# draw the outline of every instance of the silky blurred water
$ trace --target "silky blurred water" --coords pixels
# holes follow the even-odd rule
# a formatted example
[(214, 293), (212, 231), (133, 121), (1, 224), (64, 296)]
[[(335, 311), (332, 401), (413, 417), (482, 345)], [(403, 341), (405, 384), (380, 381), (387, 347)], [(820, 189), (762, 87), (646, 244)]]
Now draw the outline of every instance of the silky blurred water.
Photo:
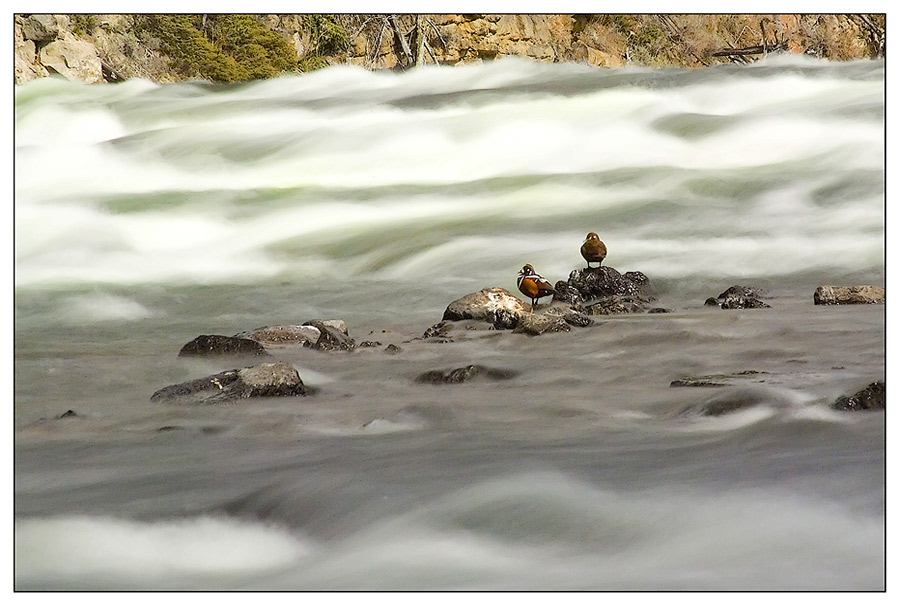
[[(811, 303), (818, 284), (884, 284), (885, 225), (884, 61), (831, 63), (800, 57), (773, 57), (752, 65), (689, 70), (606, 69), (506, 60), (458, 68), (424, 68), (399, 75), (337, 66), (311, 74), (240, 85), (126, 83), (86, 86), (48, 78), (15, 88), (15, 444), (16, 584), (18, 589), (325, 589), (878, 590), (884, 587), (885, 414), (838, 413), (827, 404), (885, 377), (885, 306), (819, 307)], [(489, 285), (515, 291), (516, 272), (527, 262), (554, 282), (583, 264), (577, 249), (588, 231), (598, 232), (608, 248), (607, 266), (646, 273), (665, 313), (599, 317), (593, 327), (540, 337), (484, 331), (452, 344), (416, 341), (452, 300)], [(356, 340), (378, 340), (378, 348), (331, 354), (305, 349), (275, 349), (318, 392), (311, 398), (268, 399), (221, 407), (182, 407), (149, 402), (156, 389), (251, 362), (177, 358), (179, 348), (199, 334), (223, 334), (316, 318), (342, 318)], [(415, 383), (418, 373), (474, 363), (520, 372), (515, 381), (436, 386)], [(726, 311), (702, 304), (734, 284), (762, 287), (771, 309)], [(762, 379), (724, 388), (670, 388), (674, 378), (755, 370)], [(695, 414), (703, 405), (724, 399), (753, 404), (718, 418)]]

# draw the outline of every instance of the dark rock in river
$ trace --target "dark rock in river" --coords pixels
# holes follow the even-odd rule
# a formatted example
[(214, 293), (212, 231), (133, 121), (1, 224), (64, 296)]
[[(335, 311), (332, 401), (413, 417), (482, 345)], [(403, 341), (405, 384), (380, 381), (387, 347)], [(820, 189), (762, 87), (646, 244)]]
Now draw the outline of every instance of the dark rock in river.
[(765, 291), (755, 288), (735, 285), (722, 292), (714, 299), (711, 297), (705, 301), (705, 305), (710, 306), (716, 305), (723, 309), (745, 309), (770, 308), (771, 306), (758, 298), (765, 295)]
[(723, 309), (746, 309), (771, 308), (770, 305), (760, 300), (755, 298), (736, 295), (732, 295), (724, 299), (721, 303), (720, 307)]
[(178, 355), (183, 356), (241, 355), (270, 357), (270, 355), (260, 343), (250, 339), (239, 337), (231, 337), (219, 335), (201, 335), (182, 347)]
[(460, 298), (450, 303), (443, 314), (442, 320), (456, 321), (470, 319), (488, 322), (497, 329), (511, 329), (515, 328), (521, 316), (527, 312), (521, 300), (502, 288), (494, 287), (484, 289)]
[(249, 339), (269, 345), (300, 345), (312, 348), (321, 336), (321, 332), (317, 327), (306, 325), (280, 325), (278, 326), (268, 326), (249, 331), (239, 333), (234, 337)]
[(833, 409), (840, 410), (854, 411), (863, 410), (885, 410), (886, 395), (885, 384), (883, 381), (877, 381), (872, 383), (852, 396), (843, 396), (830, 405)]
[(390, 344), (385, 347), (384, 352), (390, 354), (396, 354), (402, 352), (402, 348), (394, 344)]
[(585, 309), (590, 315), (630, 313), (645, 311), (645, 305), (654, 299), (649, 280), (642, 272), (628, 272), (623, 275), (612, 267), (602, 266), (595, 268), (580, 268), (572, 271), (567, 281), (558, 281), (555, 286), (556, 294), (554, 300), (570, 304), (577, 309)]
[(885, 289), (882, 287), (866, 285), (847, 287), (825, 285), (817, 288), (814, 294), (814, 304), (819, 305), (869, 304), (885, 303)]
[(745, 382), (749, 379), (755, 379), (755, 382), (764, 382), (757, 376), (767, 374), (763, 372), (752, 370), (746, 370), (734, 373), (709, 375), (693, 377), (686, 377), (672, 381), (669, 387), (723, 387), (738, 384)]
[(428, 371), (419, 375), (415, 380), (421, 383), (444, 384), (453, 384), (467, 382), (477, 378), (481, 378), (493, 380), (503, 380), (512, 378), (520, 374), (516, 371), (490, 368), (478, 365), (471, 365), (446, 371), (438, 370)]
[(304, 323), (304, 326), (309, 326), (317, 328), (321, 333), (313, 348), (323, 351), (352, 351), (356, 346), (355, 341), (349, 337), (346, 331), (346, 325), (341, 326), (340, 321), (328, 321), (314, 320)]
[(160, 389), (151, 396), (151, 401), (156, 402), (184, 404), (222, 404), (253, 397), (298, 396), (309, 395), (310, 391), (304, 385), (297, 371), (287, 362), (275, 362), (221, 372), (213, 375)]

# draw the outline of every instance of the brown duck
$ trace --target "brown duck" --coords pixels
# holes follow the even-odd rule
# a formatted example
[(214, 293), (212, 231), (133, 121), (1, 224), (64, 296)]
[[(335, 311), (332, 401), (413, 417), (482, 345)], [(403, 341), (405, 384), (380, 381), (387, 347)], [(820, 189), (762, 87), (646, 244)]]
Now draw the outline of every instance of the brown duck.
[(580, 248), (581, 254), (586, 261), (588, 268), (591, 268), (591, 262), (597, 262), (599, 268), (607, 254), (607, 248), (596, 233), (591, 232), (587, 236)]

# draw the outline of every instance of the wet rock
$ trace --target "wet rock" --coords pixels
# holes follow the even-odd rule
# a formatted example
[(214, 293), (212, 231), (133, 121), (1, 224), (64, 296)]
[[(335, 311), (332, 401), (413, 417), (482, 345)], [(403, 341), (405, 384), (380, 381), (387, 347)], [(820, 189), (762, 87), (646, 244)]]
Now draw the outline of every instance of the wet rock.
[(763, 382), (759, 376), (768, 373), (752, 370), (739, 371), (741, 372), (722, 374), (717, 374), (693, 377), (690, 376), (675, 380), (670, 383), (670, 387), (722, 387), (734, 385), (741, 382), (745, 382), (749, 379), (754, 379), (758, 382)]
[(573, 270), (566, 281), (558, 281), (555, 286), (556, 294), (554, 300), (570, 304), (576, 309), (583, 309), (592, 315), (602, 315), (641, 312), (645, 310), (645, 305), (654, 299), (649, 279), (642, 272), (626, 272), (624, 275), (608, 265), (595, 268), (581, 268)]
[(70, 409), (65, 412), (55, 417), (57, 419), (62, 419), (80, 416), (73, 410)]
[(497, 329), (514, 329), (518, 323), (519, 319), (526, 311), (521, 300), (502, 288), (492, 287), (462, 297), (450, 303), (443, 314), (442, 320), (449, 320), (454, 321), (470, 319), (488, 322)]
[(736, 296), (751, 298), (758, 298), (766, 296), (768, 293), (764, 290), (754, 287), (748, 287), (737, 285), (730, 287), (718, 295), (717, 300), (723, 300), (729, 297)]
[(756, 298), (736, 295), (732, 295), (724, 299), (720, 304), (721, 309), (746, 309), (771, 308), (770, 305)]
[(307, 347), (313, 347), (322, 334), (319, 328), (307, 325), (279, 325), (258, 328), (253, 330), (239, 333), (234, 337), (248, 339), (268, 345), (301, 345)]
[(250, 398), (261, 397), (305, 396), (311, 393), (303, 383), (296, 369), (286, 362), (275, 362), (221, 372), (210, 376), (166, 387), (155, 392), (150, 398), (152, 402), (187, 404), (223, 404)]
[(847, 287), (824, 285), (817, 288), (814, 294), (814, 304), (819, 305), (871, 304), (885, 303), (885, 289), (881, 287), (869, 285), (864, 285)]
[(666, 308), (662, 308), (656, 307), (658, 308), (652, 308), (648, 310), (647, 309), (647, 313), (653, 314), (656, 313), (672, 313), (672, 310)]
[(526, 313), (521, 316), (517, 325), (513, 332), (516, 333), (524, 333), (532, 335), (538, 335), (546, 333), (561, 332), (566, 332), (570, 331), (570, 326), (562, 316), (546, 313), (536, 314)]
[(452, 342), (452, 338), (450, 337), (450, 333), (453, 327), (453, 323), (449, 321), (442, 321), (428, 328), (422, 335), (422, 339), (438, 342)]
[(322, 351), (351, 351), (355, 349), (356, 345), (354, 340), (347, 335), (346, 330), (346, 324), (341, 325), (342, 321), (329, 321), (314, 320), (304, 323), (304, 326), (311, 326), (317, 328), (321, 333), (313, 348)]
[(641, 313), (645, 309), (643, 303), (636, 301), (629, 297), (623, 297), (616, 295), (602, 298), (599, 302), (586, 306), (587, 312), (591, 315), (610, 315), (630, 313)]
[(448, 370), (433, 370), (420, 374), (415, 380), (420, 383), (445, 384), (453, 384), (467, 382), (475, 379), (502, 380), (513, 378), (519, 374), (517, 371), (502, 369), (497, 369), (476, 365), (469, 365), (464, 367)]
[(338, 331), (347, 336), (349, 336), (348, 328), (346, 322), (340, 319), (333, 319), (323, 320), (315, 319), (304, 323), (304, 326), (316, 326), (321, 324)]
[(870, 384), (863, 389), (851, 396), (843, 396), (831, 404), (831, 408), (838, 410), (856, 411), (863, 410), (885, 410), (886, 395), (885, 384), (883, 381), (877, 381)]
[(396, 354), (402, 352), (402, 348), (394, 344), (390, 344), (384, 349), (385, 353), (392, 354)]
[(584, 313), (571, 306), (565, 305), (552, 305), (541, 313), (545, 315), (561, 317), (568, 325), (579, 327), (585, 327), (593, 324), (594, 320)]
[(239, 337), (231, 337), (220, 335), (201, 335), (182, 347), (178, 355), (181, 357), (190, 356), (243, 355), (269, 357), (271, 356), (260, 343), (250, 339)]
[(745, 309), (770, 308), (771, 306), (758, 298), (766, 295), (765, 291), (754, 287), (748, 287), (735, 285), (722, 292), (715, 299), (711, 297), (705, 301), (705, 305), (710, 306), (718, 306), (723, 309)]
[(708, 297), (704, 303), (705, 306), (716, 306), (716, 307), (720, 306), (720, 302), (715, 298), (711, 297)]
[(367, 348), (380, 347), (382, 342), (367, 340), (361, 342), (357, 344), (357, 349), (363, 348)]

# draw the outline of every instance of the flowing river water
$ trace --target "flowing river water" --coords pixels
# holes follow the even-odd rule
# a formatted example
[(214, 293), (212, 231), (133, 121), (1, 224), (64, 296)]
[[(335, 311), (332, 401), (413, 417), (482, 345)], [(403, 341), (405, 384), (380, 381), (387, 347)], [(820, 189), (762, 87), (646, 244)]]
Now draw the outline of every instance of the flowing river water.
[[(773, 57), (755, 64), (693, 70), (605, 69), (510, 60), (456, 68), (424, 68), (401, 74), (336, 67), (305, 75), (239, 85), (125, 83), (88, 86), (48, 78), (15, 88), (15, 581), (17, 589), (881, 590), (885, 582), (885, 414), (831, 410), (830, 402), (885, 377), (885, 306), (813, 306), (817, 285), (885, 284), (885, 85), (883, 60), (841, 63)], [(577, 250), (588, 231), (598, 232), (610, 251), (604, 265), (647, 274), (663, 313), (596, 316), (594, 326), (538, 337), (489, 330), (448, 344), (418, 340), (452, 300), (491, 285), (516, 293), (516, 273), (527, 262), (554, 283), (584, 264)], [(316, 395), (194, 407), (149, 401), (155, 390), (253, 362), (177, 357), (180, 347), (200, 334), (231, 335), (262, 326), (344, 319), (353, 338), (382, 344), (348, 353), (275, 347), (275, 356), (292, 364)], [(414, 381), (421, 372), (470, 364), (517, 371), (514, 379), (435, 386)], [(733, 284), (762, 288), (768, 309), (724, 310), (703, 305)], [(758, 373), (726, 387), (669, 387), (676, 378), (747, 371)], [(740, 403), (731, 414), (703, 415), (704, 405)]]

